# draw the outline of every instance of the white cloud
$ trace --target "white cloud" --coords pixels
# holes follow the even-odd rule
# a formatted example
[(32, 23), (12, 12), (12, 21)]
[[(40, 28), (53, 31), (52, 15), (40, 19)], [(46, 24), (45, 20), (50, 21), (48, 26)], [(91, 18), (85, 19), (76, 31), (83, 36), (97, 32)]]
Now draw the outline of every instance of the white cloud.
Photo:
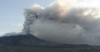
[[(18, 33), (22, 31), (23, 27), (23, 23), (17, 23), (17, 24), (13, 22), (11, 24), (10, 22), (8, 26), (6, 30), (6, 28), (2, 30), (0, 30), (0, 36), (4, 36), (4, 34), (14, 32)], [(3, 26), (3, 28), (4, 28), (4, 27)]]
[(7, 32), (1, 32), (0, 30), (0, 36), (2, 36)]
[(23, 23), (20, 23), (16, 25), (15, 28), (17, 32), (21, 32), (23, 28)]

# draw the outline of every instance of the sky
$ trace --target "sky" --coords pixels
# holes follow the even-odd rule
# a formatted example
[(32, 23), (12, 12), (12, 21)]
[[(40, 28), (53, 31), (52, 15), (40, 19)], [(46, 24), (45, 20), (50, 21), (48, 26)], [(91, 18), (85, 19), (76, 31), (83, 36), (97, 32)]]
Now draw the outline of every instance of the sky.
[(42, 5), (43, 7), (47, 7), (52, 1), (53, 3), (53, 0), (0, 0), (0, 36), (6, 33), (13, 32), (20, 32), (23, 27), (24, 19), (24, 14), (23, 16), (24, 10), (24, 9), (30, 7), (34, 4), (36, 3)]

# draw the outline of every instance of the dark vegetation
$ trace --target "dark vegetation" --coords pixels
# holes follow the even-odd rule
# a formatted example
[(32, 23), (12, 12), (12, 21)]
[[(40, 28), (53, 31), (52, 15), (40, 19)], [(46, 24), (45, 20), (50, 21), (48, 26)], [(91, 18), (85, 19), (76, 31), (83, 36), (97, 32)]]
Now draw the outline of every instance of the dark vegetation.
[(48, 42), (35, 37), (30, 34), (24, 35), (23, 35), (19, 34), (21, 35), (8, 36), (4, 36), (0, 38), (0, 52), (100, 52), (100, 50), (99, 46), (95, 46), (85, 45), (86, 44), (82, 45), (84, 44), (80, 45), (64, 44), (60, 44)]

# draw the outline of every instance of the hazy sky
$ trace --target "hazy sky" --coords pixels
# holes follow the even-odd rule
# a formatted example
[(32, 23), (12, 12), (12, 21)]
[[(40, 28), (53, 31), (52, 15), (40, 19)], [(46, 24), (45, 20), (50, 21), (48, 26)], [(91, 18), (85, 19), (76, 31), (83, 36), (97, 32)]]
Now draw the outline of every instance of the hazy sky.
[(53, 1), (54, 0), (0, 0), (0, 35), (1, 35), (8, 32), (17, 32), (21, 31), (24, 20), (24, 18), (23, 13), (25, 8), (30, 7), (34, 4), (37, 3), (45, 7)]

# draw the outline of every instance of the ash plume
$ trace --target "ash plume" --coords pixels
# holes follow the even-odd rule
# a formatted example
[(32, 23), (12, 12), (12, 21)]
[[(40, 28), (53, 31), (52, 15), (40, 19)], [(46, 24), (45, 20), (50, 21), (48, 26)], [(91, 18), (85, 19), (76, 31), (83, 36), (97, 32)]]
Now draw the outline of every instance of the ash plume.
[(28, 12), (25, 12), (26, 22), (25, 20), (24, 30), (27, 31), (33, 35), (41, 39), (53, 42), (65, 44), (85, 44), (96, 45), (100, 45), (100, 40), (99, 42), (100, 36), (100, 15), (99, 17), (100, 13), (100, 10), (97, 8), (96, 8), (80, 7), (68, 4), (66, 3), (68, 2), (59, 2), (58, 0), (56, 1), (52, 4), (49, 6), (45, 8), (42, 7), (38, 5), (35, 5), (31, 8), (26, 11)]

